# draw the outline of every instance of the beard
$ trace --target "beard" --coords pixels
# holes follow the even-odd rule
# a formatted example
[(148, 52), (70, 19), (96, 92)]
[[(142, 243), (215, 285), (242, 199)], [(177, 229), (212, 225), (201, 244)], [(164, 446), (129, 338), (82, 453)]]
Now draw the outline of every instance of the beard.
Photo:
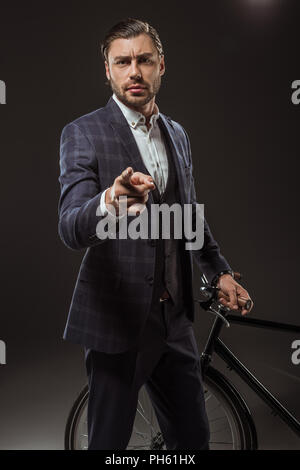
[(119, 100), (129, 107), (132, 107), (137, 109), (151, 101), (153, 97), (157, 94), (160, 88), (161, 84), (161, 77), (160, 75), (153, 81), (151, 88), (146, 84), (139, 82), (135, 82), (136, 85), (146, 86), (147, 88), (142, 91), (143, 95), (137, 96), (130, 96), (127, 89), (119, 87), (112, 79), (109, 79), (108, 82), (113, 92)]

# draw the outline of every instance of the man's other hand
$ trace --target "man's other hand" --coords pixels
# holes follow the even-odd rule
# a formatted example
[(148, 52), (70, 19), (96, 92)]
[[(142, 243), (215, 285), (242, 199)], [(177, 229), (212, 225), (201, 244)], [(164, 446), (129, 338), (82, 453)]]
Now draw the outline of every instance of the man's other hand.
[[(218, 297), (219, 302), (233, 310), (241, 310), (241, 314), (244, 315), (248, 313), (252, 310), (254, 304), (250, 297), (248, 293), (241, 285), (236, 282), (230, 274), (223, 274), (218, 280), (217, 286), (220, 290), (218, 294), (219, 298)], [(251, 300), (251, 306), (249, 310), (248, 310), (240, 306), (244, 304), (247, 300)]]

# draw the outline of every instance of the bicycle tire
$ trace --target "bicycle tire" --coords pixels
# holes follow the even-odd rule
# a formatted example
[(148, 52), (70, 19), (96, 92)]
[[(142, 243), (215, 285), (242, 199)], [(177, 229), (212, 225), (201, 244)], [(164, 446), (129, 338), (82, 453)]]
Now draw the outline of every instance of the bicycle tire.
[[(204, 386), (211, 386), (214, 390), (216, 394), (220, 394), (222, 398), (223, 403), (227, 405), (230, 411), (232, 419), (234, 420), (238, 429), (239, 437), (239, 443), (234, 450), (256, 450), (258, 445), (256, 428), (249, 409), (243, 397), (230, 380), (226, 377), (218, 370), (211, 366), (209, 366), (205, 372), (204, 379), (203, 377)], [(210, 439), (210, 448), (212, 443)]]
[[(220, 406), (228, 420), (230, 429), (233, 437), (233, 450), (255, 450), (257, 447), (257, 437), (254, 423), (247, 405), (243, 398), (238, 391), (233, 385), (223, 374), (213, 367), (209, 366), (205, 372), (203, 379), (204, 393), (209, 393), (213, 397), (215, 401), (219, 402)], [(87, 384), (79, 394), (72, 407), (67, 420), (65, 431), (65, 450), (81, 450), (88, 447), (80, 447), (77, 443), (79, 439), (80, 421), (86, 412), (87, 408), (89, 390)], [(229, 448), (228, 444), (223, 441), (219, 444), (212, 440), (216, 438), (212, 423), (216, 423), (216, 418), (212, 416), (212, 411), (207, 408), (207, 413), (209, 418), (211, 431), (210, 448), (212, 450), (224, 449)], [(148, 447), (134, 447), (137, 449), (164, 449), (163, 437), (156, 425), (156, 435), (152, 437)], [(141, 403), (143, 410), (147, 408), (144, 403)], [(87, 434), (83, 434), (87, 441)]]
[(78, 396), (73, 404), (71, 409), (69, 413), (65, 429), (64, 442), (64, 446), (65, 450), (77, 450), (74, 444), (75, 440), (75, 434), (77, 427), (77, 423), (82, 412), (87, 406), (88, 400), (89, 391), (88, 384), (86, 384)]

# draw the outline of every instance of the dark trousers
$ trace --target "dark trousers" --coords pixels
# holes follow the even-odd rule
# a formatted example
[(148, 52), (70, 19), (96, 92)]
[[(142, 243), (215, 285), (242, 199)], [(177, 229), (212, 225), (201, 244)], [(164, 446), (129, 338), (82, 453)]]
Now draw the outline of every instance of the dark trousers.
[(88, 450), (121, 450), (127, 448), (132, 432), (137, 406), (139, 389), (144, 385), (151, 400), (167, 449), (172, 450), (180, 449), (209, 450), (209, 427), (206, 413), (198, 349), (191, 323), (184, 312), (176, 313), (170, 300), (158, 304), (151, 310), (138, 344), (130, 350), (116, 354), (109, 354), (85, 348), (85, 361), (89, 386), (88, 419)]

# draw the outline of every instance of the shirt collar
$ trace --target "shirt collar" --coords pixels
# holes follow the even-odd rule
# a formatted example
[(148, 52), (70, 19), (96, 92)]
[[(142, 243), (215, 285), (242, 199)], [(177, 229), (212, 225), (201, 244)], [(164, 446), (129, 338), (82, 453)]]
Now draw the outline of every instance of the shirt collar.
[[(121, 102), (114, 93), (113, 98), (120, 108), (129, 125), (133, 128), (135, 128), (140, 125), (144, 125), (146, 121), (146, 120), (145, 116), (141, 113), (131, 109)], [(150, 123), (153, 127), (155, 125), (157, 120), (159, 116), (159, 109), (156, 103), (154, 105), (154, 112), (151, 116), (150, 119)]]

